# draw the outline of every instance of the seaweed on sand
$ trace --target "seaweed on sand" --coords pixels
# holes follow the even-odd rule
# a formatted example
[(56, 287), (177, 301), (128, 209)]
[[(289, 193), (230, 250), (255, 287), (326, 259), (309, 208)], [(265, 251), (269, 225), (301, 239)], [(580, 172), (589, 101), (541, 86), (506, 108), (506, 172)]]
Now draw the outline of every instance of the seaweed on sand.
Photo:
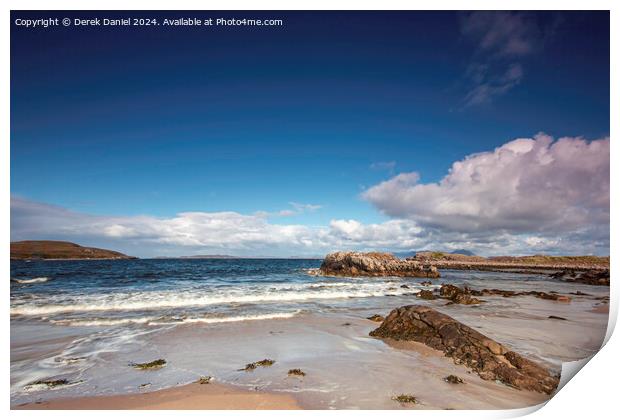
[(167, 363), (165, 359), (157, 359), (150, 362), (140, 363), (133, 363), (129, 365), (135, 368), (135, 369), (144, 370), (159, 369), (165, 366)]
[(69, 381), (66, 379), (59, 379), (55, 380), (38, 380), (27, 385), (28, 386), (46, 386), (51, 389), (59, 386), (68, 385)]
[(276, 362), (275, 361), (270, 359), (264, 359), (259, 361), (251, 363), (245, 364), (247, 365), (243, 368), (238, 370), (245, 371), (252, 371), (258, 367), (267, 367), (272, 365)]
[(450, 375), (442, 379), (445, 381), (452, 384), (460, 384), (464, 383), (463, 379), (455, 375)]
[(304, 376), (307, 374), (300, 369), (291, 369), (288, 371), (288, 375), (291, 376)]
[(393, 398), (391, 399), (402, 404), (406, 404), (409, 403), (413, 404), (417, 404), (418, 402), (415, 396), (407, 394), (402, 394), (392, 397)]
[(213, 378), (214, 377), (208, 376), (201, 376), (198, 381), (198, 383), (202, 385), (203, 384), (210, 384), (210, 383)]

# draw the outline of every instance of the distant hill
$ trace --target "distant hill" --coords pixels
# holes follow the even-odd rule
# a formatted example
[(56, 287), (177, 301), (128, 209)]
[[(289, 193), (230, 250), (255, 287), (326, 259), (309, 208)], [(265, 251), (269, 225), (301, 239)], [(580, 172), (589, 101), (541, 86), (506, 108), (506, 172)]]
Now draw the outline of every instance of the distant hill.
[(416, 253), (415, 251), (402, 251), (400, 252), (393, 252), (392, 254), (396, 257), (402, 259), (404, 259), (408, 257), (413, 257), (417, 254)]
[(156, 257), (159, 258), (169, 258), (192, 259), (322, 259), (322, 257), (316, 256), (305, 257), (301, 256), (276, 257), (274, 256), (238, 256), (214, 254), (208, 254), (204, 255), (183, 256), (177, 257)]
[(177, 258), (186, 259), (238, 259), (242, 257), (238, 257), (230, 255), (210, 254), (206, 254), (208, 255), (203, 255), (181, 256)]
[(74, 243), (62, 241), (33, 240), (27, 241), (11, 242), (11, 259), (134, 259), (135, 257), (128, 256), (119, 252), (103, 249), (88, 247), (84, 247)]
[(472, 256), (476, 255), (472, 252), (468, 250), (464, 249), (458, 249), (451, 252), (449, 253), (452, 254), (457, 254), (462, 255)]

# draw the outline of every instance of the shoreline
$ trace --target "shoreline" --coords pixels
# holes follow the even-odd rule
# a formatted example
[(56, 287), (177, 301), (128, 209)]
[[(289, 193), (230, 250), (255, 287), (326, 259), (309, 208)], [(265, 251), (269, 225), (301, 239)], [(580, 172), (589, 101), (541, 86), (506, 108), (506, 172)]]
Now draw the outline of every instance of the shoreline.
[(67, 398), (50, 399), (11, 406), (11, 410), (181, 410), (289, 410), (302, 409), (293, 395), (273, 392), (252, 391), (238, 387), (214, 383), (203, 385), (196, 383), (191, 383), (149, 392)]

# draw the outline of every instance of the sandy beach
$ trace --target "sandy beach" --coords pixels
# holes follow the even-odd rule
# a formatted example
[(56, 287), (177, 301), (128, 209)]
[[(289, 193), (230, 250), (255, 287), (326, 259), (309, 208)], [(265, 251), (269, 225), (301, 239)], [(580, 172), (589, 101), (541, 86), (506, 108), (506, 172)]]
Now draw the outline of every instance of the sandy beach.
[(293, 396), (271, 393), (253, 392), (215, 384), (202, 385), (198, 384), (189, 384), (181, 386), (159, 391), (133, 394), (93, 397), (69, 398), (22, 404), (11, 408), (23, 410), (128, 410), (202, 410), (206, 409), (221, 410), (275, 410), (282, 409), (291, 410), (300, 408)]

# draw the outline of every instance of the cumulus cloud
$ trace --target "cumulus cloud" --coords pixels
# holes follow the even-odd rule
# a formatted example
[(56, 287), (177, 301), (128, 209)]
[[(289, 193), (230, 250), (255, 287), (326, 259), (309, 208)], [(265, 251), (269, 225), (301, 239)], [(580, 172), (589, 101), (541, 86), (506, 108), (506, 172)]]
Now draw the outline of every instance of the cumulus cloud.
[[(609, 239), (610, 169), (609, 138), (590, 141), (580, 138), (561, 138), (556, 141), (546, 134), (539, 134), (531, 138), (516, 139), (488, 152), (474, 154), (454, 163), (446, 176), (437, 183), (420, 183), (418, 173), (402, 173), (365, 191), (362, 196), (384, 213), (395, 218), (412, 220), (428, 231), (464, 234), (480, 242), (497, 241), (505, 234), (527, 246), (543, 249), (569, 248), (563, 238), (571, 238), (583, 244), (587, 241), (593, 242), (590, 247), (605, 246)], [(506, 246), (512, 249), (517, 245), (513, 243)]]
[(557, 18), (553, 20), (546, 26), (540, 25), (535, 15), (522, 12), (496, 11), (479, 11), (463, 15), (460, 24), (461, 34), (474, 48), (471, 61), (465, 73), (465, 77), (468, 82), (469, 87), (463, 101), (465, 108), (490, 102), (495, 98), (508, 92), (522, 81), (524, 74), (522, 59), (541, 50), (546, 40), (554, 30), (558, 22)]

